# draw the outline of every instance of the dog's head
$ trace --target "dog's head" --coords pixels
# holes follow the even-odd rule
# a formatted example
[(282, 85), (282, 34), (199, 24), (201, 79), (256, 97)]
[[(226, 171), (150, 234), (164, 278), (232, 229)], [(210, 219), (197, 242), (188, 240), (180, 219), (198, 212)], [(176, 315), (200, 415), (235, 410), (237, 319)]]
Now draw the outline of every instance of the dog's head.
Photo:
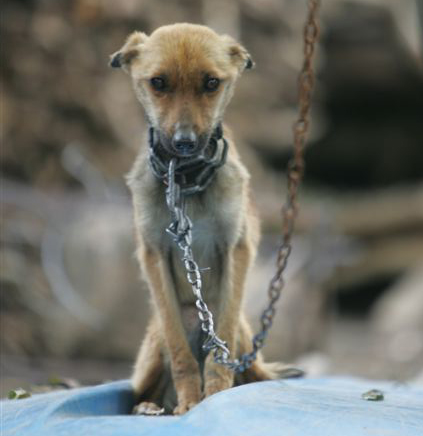
[(141, 32), (133, 32), (120, 50), (111, 56), (110, 66), (124, 69), (132, 78), (136, 95), (144, 108), (149, 122), (158, 133), (162, 145), (172, 154), (183, 156), (196, 154), (206, 146), (214, 130), (221, 121), (226, 107), (233, 93), (235, 82), (243, 70), (253, 68), (253, 63), (246, 49), (229, 36), (221, 36), (205, 26), (186, 24), (175, 24), (161, 27), (149, 36)]

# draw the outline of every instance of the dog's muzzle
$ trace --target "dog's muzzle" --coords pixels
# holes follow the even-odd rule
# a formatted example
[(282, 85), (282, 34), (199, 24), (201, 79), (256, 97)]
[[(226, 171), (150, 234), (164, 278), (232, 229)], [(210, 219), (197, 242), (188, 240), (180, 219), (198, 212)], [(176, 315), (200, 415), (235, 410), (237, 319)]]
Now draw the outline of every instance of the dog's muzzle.
[(195, 154), (199, 149), (199, 143), (197, 135), (192, 129), (177, 129), (174, 134), (171, 142), (171, 146), (173, 151), (175, 155), (180, 156), (189, 156)]
[[(161, 141), (160, 132), (155, 131), (152, 126), (149, 130), (149, 161), (152, 172), (159, 180), (166, 182), (168, 175), (171, 161), (175, 159), (176, 165), (174, 168), (177, 181), (181, 189), (180, 194), (191, 195), (203, 191), (211, 182), (217, 169), (223, 165), (226, 161), (228, 149), (228, 144), (223, 136), (222, 125), (219, 123), (215, 128), (212, 134), (208, 139), (205, 146), (200, 145), (204, 142), (204, 137), (200, 137), (196, 142), (194, 148), (196, 152), (189, 155), (183, 155), (174, 153), (169, 150), (169, 144), (166, 148)], [(188, 150), (192, 147), (188, 145)]]

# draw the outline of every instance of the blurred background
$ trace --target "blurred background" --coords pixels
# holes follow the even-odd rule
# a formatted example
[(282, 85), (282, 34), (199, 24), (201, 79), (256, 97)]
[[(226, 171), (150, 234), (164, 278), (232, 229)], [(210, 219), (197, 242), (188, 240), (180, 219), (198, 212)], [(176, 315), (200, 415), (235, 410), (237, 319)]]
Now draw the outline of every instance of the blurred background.
[[(295, 0), (73, 0), (12, 0), (2, 2), (1, 99), (1, 395), (13, 388), (46, 383), (52, 376), (74, 378), (85, 384), (128, 377), (149, 316), (149, 296), (135, 260), (130, 198), (123, 179), (135, 157), (146, 127), (142, 110), (134, 96), (129, 79), (123, 72), (108, 69), (108, 56), (120, 47), (128, 33), (136, 29), (149, 33), (161, 25), (177, 22), (201, 23), (239, 39), (249, 49), (257, 67), (243, 76), (225, 119), (235, 132), (245, 162), (251, 171), (255, 198), (261, 214), (263, 236), (258, 260), (249, 278), (245, 307), (254, 326), (266, 301), (266, 286), (272, 274), (281, 225), (280, 208), (285, 196), (285, 167), (292, 151), (291, 127), (296, 115), (296, 82), (302, 59), (302, 32), (307, 2)], [(404, 382), (423, 381), (423, 0), (325, 0), (321, 12), (321, 40), (316, 59), (317, 80), (312, 109), (312, 127), (306, 157), (306, 174), (300, 197), (301, 212), (287, 275), (287, 283), (265, 352), (268, 359), (290, 361), (306, 369), (310, 375), (346, 374)]]

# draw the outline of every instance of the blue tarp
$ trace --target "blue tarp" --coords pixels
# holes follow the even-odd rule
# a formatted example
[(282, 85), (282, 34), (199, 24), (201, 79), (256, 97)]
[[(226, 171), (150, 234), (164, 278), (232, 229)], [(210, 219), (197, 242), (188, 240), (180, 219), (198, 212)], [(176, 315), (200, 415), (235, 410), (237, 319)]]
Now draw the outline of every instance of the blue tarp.
[[(263, 382), (240, 386), (217, 394), (206, 399), (185, 415), (177, 417), (169, 416), (153, 417), (131, 416), (130, 412), (133, 405), (133, 397), (127, 380), (98, 386), (38, 395), (24, 400), (5, 400), (1, 402), (1, 436), (174, 436), (362, 436), (423, 436), (423, 389), (389, 382), (368, 381), (349, 378), (329, 378), (325, 379), (299, 379)], [(384, 391), (384, 401), (364, 401), (360, 395), (373, 388)]]

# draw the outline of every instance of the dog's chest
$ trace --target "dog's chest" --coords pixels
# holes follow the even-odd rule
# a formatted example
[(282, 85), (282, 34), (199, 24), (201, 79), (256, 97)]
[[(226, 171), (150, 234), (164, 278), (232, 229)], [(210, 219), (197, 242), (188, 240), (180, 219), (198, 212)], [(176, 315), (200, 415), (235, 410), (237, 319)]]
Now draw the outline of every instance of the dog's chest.
[[(226, 190), (219, 189), (218, 183), (211, 185), (206, 191), (185, 197), (185, 212), (192, 222), (193, 247), (199, 257), (204, 252), (208, 252), (214, 247), (224, 247), (235, 243), (241, 234), (241, 219), (243, 211), (243, 199), (240, 187), (234, 186)], [(136, 194), (137, 200), (135, 206), (137, 210), (137, 224), (145, 241), (152, 246), (162, 249), (175, 247), (172, 237), (165, 231), (172, 221), (172, 216), (166, 204), (165, 189), (163, 185), (157, 184), (154, 190), (142, 191)]]
[[(211, 268), (202, 274), (203, 284), (203, 292), (206, 300), (214, 300), (219, 291), (221, 279), (223, 275), (228, 247), (235, 244), (242, 234), (243, 228), (242, 222), (243, 206), (242, 185), (232, 184), (230, 189), (221, 190), (218, 182), (210, 186), (205, 192), (186, 197), (186, 213), (192, 221), (192, 245), (194, 257), (200, 268)], [(179, 300), (183, 303), (193, 303), (194, 299), (191, 287), (187, 281), (185, 269), (181, 260), (182, 252), (166, 230), (172, 220), (171, 215), (166, 205), (164, 186), (159, 186), (154, 194), (142, 195), (139, 199), (137, 208), (138, 224), (145, 243), (157, 248), (165, 255), (169, 262)]]

